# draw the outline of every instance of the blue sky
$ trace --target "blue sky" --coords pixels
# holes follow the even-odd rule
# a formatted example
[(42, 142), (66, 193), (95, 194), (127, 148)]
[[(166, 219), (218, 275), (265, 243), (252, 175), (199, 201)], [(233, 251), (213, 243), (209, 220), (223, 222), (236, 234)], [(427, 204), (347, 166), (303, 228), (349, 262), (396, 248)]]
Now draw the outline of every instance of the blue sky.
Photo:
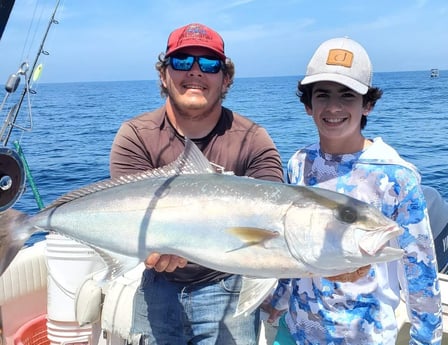
[[(62, 0), (56, 18), (60, 23), (51, 27), (44, 49), (51, 54), (43, 57), (41, 62), (45, 65), (39, 82), (105, 81), (158, 79), (154, 67), (158, 54), (165, 49), (167, 37), (173, 29), (192, 22), (201, 22), (217, 30), (225, 39), (227, 56), (231, 57), (236, 66), (236, 77), (303, 75), (307, 63), (317, 46), (326, 39), (339, 36), (348, 36), (360, 42), (368, 50), (376, 72), (426, 70), (433, 68), (448, 69), (448, 2), (444, 0), (379, 0), (371, 1), (349, 0), (342, 1), (278, 0), (228, 0), (224, 1), (202, 0), (127, 0)], [(4, 83), (10, 74), (16, 72), (23, 61), (33, 62), (57, 0), (17, 0), (0, 44), (0, 84)]]

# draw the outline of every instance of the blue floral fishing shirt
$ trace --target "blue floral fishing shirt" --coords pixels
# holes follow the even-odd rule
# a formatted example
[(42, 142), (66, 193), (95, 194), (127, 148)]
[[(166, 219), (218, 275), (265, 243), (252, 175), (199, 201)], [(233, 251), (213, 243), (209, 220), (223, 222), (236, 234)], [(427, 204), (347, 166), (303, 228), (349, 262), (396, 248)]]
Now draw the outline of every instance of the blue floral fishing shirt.
[(360, 152), (352, 154), (334, 155), (321, 152), (318, 144), (311, 145), (295, 153), (288, 162), (287, 175), (289, 184), (316, 186), (346, 194), (376, 206), (387, 216), (396, 221), (405, 231), (390, 245), (404, 249), (406, 255), (399, 261), (372, 265), (368, 274), (355, 282), (335, 282), (319, 277), (281, 280), (275, 292), (272, 305), (279, 309), (288, 309), (285, 320), (296, 343), (317, 345), (330, 344), (365, 344), (386, 345), (395, 344), (397, 333), (395, 310), (401, 298), (405, 300), (411, 322), (410, 344), (440, 344), (442, 335), (442, 313), (434, 246), (425, 200), (420, 184), (420, 176), (415, 167), (401, 158), (396, 151), (377, 137), (371, 146)]

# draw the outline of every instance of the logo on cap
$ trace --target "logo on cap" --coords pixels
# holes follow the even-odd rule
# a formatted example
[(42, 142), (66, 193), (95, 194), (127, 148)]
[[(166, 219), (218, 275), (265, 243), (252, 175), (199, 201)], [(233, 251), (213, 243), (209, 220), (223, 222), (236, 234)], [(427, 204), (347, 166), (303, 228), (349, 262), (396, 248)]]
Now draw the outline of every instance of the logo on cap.
[(330, 49), (328, 56), (326, 61), (327, 65), (332, 65), (341, 66), (349, 68), (352, 67), (353, 57), (353, 53), (347, 50), (341, 49)]
[(207, 31), (202, 25), (192, 24), (187, 27), (181, 35), (178, 42), (183, 42), (181, 41), (191, 39), (196, 40), (211, 40), (211, 38)]

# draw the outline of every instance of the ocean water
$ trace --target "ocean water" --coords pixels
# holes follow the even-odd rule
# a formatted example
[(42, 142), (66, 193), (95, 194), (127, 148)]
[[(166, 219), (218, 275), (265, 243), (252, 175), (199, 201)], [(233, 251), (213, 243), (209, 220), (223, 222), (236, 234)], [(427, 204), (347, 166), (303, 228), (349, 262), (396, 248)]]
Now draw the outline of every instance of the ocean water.
[[(11, 148), (14, 141), (19, 141), (43, 204), (47, 205), (63, 194), (109, 176), (108, 168), (109, 152), (115, 133), (123, 121), (145, 111), (159, 107), (164, 101), (160, 96), (158, 81), (122, 81), (112, 82), (41, 84), (35, 86), (31, 102), (33, 126), (32, 131), (24, 132), (14, 129), (8, 144)], [(429, 70), (419, 72), (379, 73), (374, 75), (374, 85), (383, 89), (384, 94), (369, 117), (364, 134), (371, 138), (379, 136), (394, 147), (402, 156), (420, 169), (423, 184), (434, 186), (448, 201), (448, 71), (441, 71), (439, 78), (429, 78)], [(289, 158), (297, 149), (316, 140), (317, 134), (311, 118), (306, 113), (296, 94), (297, 83), (301, 76), (282, 77), (237, 78), (224, 101), (224, 105), (248, 117), (262, 125), (269, 131), (280, 152), (285, 167)], [(14, 207), (30, 214), (38, 211), (37, 203), (29, 185)], [(16, 123), (24, 126), (28, 124), (26, 101)], [(14, 105), (17, 94), (8, 101)]]

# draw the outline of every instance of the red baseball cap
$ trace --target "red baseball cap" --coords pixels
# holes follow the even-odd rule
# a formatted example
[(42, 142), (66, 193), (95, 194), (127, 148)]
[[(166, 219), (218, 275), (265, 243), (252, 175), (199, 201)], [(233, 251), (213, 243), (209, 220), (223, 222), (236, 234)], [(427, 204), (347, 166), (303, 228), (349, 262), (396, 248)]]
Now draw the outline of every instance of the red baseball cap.
[(211, 50), (217, 54), (224, 62), (226, 58), (224, 51), (224, 43), (222, 37), (216, 32), (203, 24), (193, 23), (174, 30), (169, 36), (165, 55), (166, 57), (183, 48), (190, 47), (203, 47)]

